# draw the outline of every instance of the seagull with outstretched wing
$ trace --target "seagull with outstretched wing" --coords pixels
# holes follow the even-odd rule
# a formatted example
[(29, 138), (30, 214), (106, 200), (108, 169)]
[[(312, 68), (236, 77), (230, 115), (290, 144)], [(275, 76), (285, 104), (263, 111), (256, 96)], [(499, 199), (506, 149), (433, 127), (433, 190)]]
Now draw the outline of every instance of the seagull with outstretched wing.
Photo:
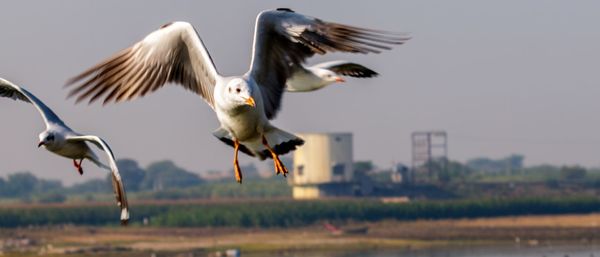
[[(107, 143), (99, 137), (92, 135), (83, 135), (75, 132), (70, 128), (48, 107), (41, 101), (27, 90), (12, 83), (4, 79), (0, 78), (0, 96), (31, 103), (40, 113), (46, 125), (46, 130), (39, 134), (39, 140), (38, 147), (43, 147), (49, 151), (56, 154), (73, 160), (73, 164), (79, 173), (83, 175), (82, 163), (84, 159), (89, 160), (104, 169), (111, 171), (113, 187), (117, 203), (121, 210), (120, 218), (123, 225), (128, 224), (129, 216), (128, 204), (125, 191), (118, 168), (116, 164), (114, 155)], [(105, 152), (109, 161), (109, 166), (104, 165), (86, 143), (92, 143)]]
[(303, 140), (270, 124), (269, 120), (274, 118), (281, 105), (281, 100), (287, 80), (293, 75), (294, 69), (314, 54), (325, 54), (329, 52), (374, 53), (390, 49), (390, 46), (404, 43), (408, 38), (384, 32), (329, 22), (297, 13), (285, 8), (260, 12), (256, 20), (252, 58), (249, 71), (241, 76), (222, 76), (217, 70), (205, 46), (193, 26), (186, 22), (174, 22), (166, 24), (140, 41), (68, 81), (66, 85), (74, 85), (69, 94), (76, 97), (77, 102), (87, 99), (91, 103), (102, 98), (104, 103), (125, 101), (141, 97), (160, 88), (167, 83), (176, 83), (201, 96), (214, 109), (221, 126), (212, 134), (234, 148), (234, 168), (236, 180), (241, 183), (242, 177), (238, 162), (238, 150), (261, 159), (273, 158), (276, 175), (288, 172), (278, 156), (289, 152), (303, 144)]
[(334, 83), (341, 83), (346, 81), (342, 76), (348, 76), (358, 78), (369, 78), (377, 76), (378, 73), (360, 64), (340, 60), (321, 63), (311, 66), (306, 66), (302, 65), (295, 69), (292, 75), (286, 82), (286, 91), (293, 92), (307, 92), (317, 90), (325, 87)]

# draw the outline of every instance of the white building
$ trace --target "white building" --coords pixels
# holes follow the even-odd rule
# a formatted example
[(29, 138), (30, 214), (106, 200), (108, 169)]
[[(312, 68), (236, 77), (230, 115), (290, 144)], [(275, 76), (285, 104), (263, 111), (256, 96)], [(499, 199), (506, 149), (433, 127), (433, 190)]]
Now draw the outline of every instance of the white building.
[(297, 199), (302, 199), (315, 198), (327, 196), (340, 196), (353, 194), (353, 145), (351, 133), (306, 133), (297, 135), (305, 140), (305, 144), (294, 152), (293, 185), (293, 197)]

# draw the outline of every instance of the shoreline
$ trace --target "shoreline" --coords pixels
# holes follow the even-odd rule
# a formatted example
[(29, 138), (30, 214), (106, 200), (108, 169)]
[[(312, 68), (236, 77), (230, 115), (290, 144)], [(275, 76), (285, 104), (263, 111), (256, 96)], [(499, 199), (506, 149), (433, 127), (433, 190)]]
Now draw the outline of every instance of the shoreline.
[[(600, 235), (600, 214), (587, 214), (585, 215), (550, 215), (471, 219), (402, 221), (385, 221), (370, 223), (345, 224), (345, 226), (365, 226), (369, 228), (367, 234), (334, 235), (319, 225), (299, 228), (277, 229), (198, 228), (118, 227), (89, 227), (67, 226), (9, 229), (5, 229), (0, 232), (0, 245), (4, 247), (4, 256), (32, 256), (40, 254), (50, 256), (62, 256), (67, 253), (71, 256), (95, 254), (109, 254), (115, 256), (148, 256), (148, 253), (198, 253), (202, 256), (227, 249), (237, 249), (245, 254), (301, 252), (312, 251), (358, 251), (379, 250), (412, 251), (441, 248), (482, 247), (490, 246), (517, 247), (540, 247), (558, 245), (596, 245)], [(14, 244), (12, 248), (6, 244)]]

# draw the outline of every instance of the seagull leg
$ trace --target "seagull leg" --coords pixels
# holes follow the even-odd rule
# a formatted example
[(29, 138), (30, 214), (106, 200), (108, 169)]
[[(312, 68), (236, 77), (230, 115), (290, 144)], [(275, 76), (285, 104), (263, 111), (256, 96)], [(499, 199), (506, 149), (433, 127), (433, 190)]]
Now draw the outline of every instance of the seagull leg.
[(238, 159), (239, 141), (236, 139), (234, 142), (234, 169), (236, 181), (241, 184), (242, 182), (242, 175), (241, 170), (239, 166)]
[(83, 174), (83, 172), (82, 163), (84, 159), (80, 159), (79, 163), (78, 167), (79, 165), (78, 171), (82, 176)]
[(277, 175), (281, 173), (282, 173), (284, 177), (287, 177), (288, 170), (287, 169), (281, 161), (278, 156), (273, 149), (269, 146), (267, 141), (263, 134), (262, 138), (262, 142), (263, 144), (268, 150), (271, 154), (273, 161), (274, 161), (275, 171)]
[(73, 164), (74, 166), (77, 170), (80, 175), (83, 175), (83, 170), (81, 166), (81, 164), (83, 160), (84, 159), (80, 159), (79, 164), (76, 159), (73, 159)]

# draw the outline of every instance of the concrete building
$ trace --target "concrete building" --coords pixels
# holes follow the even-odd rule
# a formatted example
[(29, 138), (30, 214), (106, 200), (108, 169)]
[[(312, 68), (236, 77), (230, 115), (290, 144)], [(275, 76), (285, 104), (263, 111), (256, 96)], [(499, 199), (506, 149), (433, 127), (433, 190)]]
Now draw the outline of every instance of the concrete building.
[(355, 188), (353, 180), (353, 145), (351, 133), (306, 133), (297, 135), (305, 140), (305, 144), (294, 152), (293, 179), (292, 177), (293, 193), (293, 197), (297, 199), (306, 199), (333, 196), (350, 196), (355, 194)]

